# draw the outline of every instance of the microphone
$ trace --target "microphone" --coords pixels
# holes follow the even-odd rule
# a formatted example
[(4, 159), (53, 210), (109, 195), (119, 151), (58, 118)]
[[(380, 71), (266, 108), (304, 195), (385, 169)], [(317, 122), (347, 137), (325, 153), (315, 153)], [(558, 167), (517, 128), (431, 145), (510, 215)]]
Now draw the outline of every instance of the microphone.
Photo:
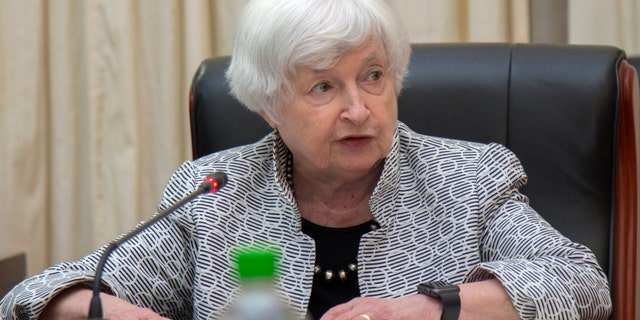
[(214, 193), (227, 184), (227, 175), (223, 172), (215, 172), (206, 176), (204, 180), (197, 189), (186, 196), (171, 206), (153, 216), (124, 235), (120, 238), (113, 241), (108, 245), (102, 254), (96, 269), (95, 277), (92, 285), (93, 295), (90, 304), (88, 319), (95, 320), (103, 319), (103, 313), (100, 295), (100, 290), (102, 274), (107, 260), (111, 253), (117, 249), (122, 244), (176, 210), (200, 195), (210, 192)]

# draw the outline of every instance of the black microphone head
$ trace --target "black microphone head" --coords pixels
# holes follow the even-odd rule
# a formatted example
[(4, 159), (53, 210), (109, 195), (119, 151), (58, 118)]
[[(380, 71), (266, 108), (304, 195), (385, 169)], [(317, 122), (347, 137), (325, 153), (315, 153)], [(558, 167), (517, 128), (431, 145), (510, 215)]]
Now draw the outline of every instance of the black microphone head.
[[(211, 193), (215, 193), (216, 192), (221, 188), (226, 185), (228, 179), (226, 173), (219, 171), (213, 173), (206, 176), (204, 180), (203, 184), (204, 187), (208, 188)], [(207, 184), (209, 186), (204, 186), (204, 185)]]

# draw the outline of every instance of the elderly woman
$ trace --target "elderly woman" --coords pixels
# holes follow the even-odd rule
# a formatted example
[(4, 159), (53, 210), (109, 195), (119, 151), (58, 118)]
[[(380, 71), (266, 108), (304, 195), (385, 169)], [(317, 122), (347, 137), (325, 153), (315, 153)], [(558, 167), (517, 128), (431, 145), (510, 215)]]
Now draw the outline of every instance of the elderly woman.
[[(275, 131), (259, 141), (184, 163), (170, 180), (158, 209), (166, 208), (194, 189), (209, 172), (224, 171), (230, 176), (228, 186), (215, 196), (204, 196), (179, 210), (115, 252), (105, 270), (103, 302), (105, 314), (114, 318), (151, 319), (217, 319), (229, 306), (237, 289), (229, 257), (234, 246), (265, 241), (281, 248), (281, 268), (276, 288), (300, 318), (310, 313), (315, 319), (476, 319), (607, 319), (611, 306), (607, 280), (589, 249), (562, 236), (537, 214), (518, 191), (527, 179), (517, 158), (503, 147), (450, 140), (416, 134), (397, 120), (397, 102), (411, 53), (408, 38), (400, 23), (381, 0), (256, 0), (248, 4), (240, 21), (228, 75), (233, 94), (250, 109), (262, 115)], [(90, 291), (81, 285), (92, 280), (98, 252), (79, 261), (58, 265), (16, 287), (2, 302), (2, 318), (35, 318), (44, 311), (46, 317), (86, 316)]]

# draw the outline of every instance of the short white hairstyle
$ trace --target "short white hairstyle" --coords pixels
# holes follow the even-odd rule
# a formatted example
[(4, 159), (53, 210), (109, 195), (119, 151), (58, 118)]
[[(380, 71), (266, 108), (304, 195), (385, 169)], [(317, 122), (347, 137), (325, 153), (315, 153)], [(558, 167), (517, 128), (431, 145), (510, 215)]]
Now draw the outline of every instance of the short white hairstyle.
[(281, 106), (289, 102), (293, 94), (293, 84), (296, 67), (306, 66), (318, 69), (330, 68), (340, 57), (359, 48), (370, 40), (380, 41), (385, 51), (394, 80), (396, 96), (400, 93), (407, 70), (411, 51), (407, 33), (401, 21), (382, 0), (253, 0), (244, 9), (239, 20), (235, 36), (230, 65), (225, 73), (233, 95), (250, 110), (259, 113), (263, 112), (273, 121), (278, 123)]

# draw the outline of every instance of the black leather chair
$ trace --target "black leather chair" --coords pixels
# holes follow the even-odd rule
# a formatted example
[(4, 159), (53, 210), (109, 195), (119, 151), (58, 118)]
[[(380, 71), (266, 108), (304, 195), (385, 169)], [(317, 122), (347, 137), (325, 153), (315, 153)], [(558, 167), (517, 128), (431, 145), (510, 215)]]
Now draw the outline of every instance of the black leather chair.
[[(618, 48), (605, 46), (546, 45), (532, 44), (486, 44), (413, 44), (413, 53), (405, 89), (399, 99), (399, 118), (416, 131), (431, 135), (482, 142), (498, 142), (513, 150), (521, 160), (529, 176), (529, 182), (523, 192), (529, 196), (532, 206), (553, 225), (569, 237), (592, 248), (611, 280), (615, 319), (636, 319), (635, 301), (637, 238), (638, 190), (637, 160), (639, 140), (634, 112), (638, 115), (637, 73), (625, 60), (625, 53)], [(190, 108), (193, 154), (195, 158), (226, 148), (253, 142), (271, 130), (260, 117), (245, 110), (228, 92), (223, 73), (228, 61), (228, 56), (204, 60), (194, 76), (190, 98)]]

